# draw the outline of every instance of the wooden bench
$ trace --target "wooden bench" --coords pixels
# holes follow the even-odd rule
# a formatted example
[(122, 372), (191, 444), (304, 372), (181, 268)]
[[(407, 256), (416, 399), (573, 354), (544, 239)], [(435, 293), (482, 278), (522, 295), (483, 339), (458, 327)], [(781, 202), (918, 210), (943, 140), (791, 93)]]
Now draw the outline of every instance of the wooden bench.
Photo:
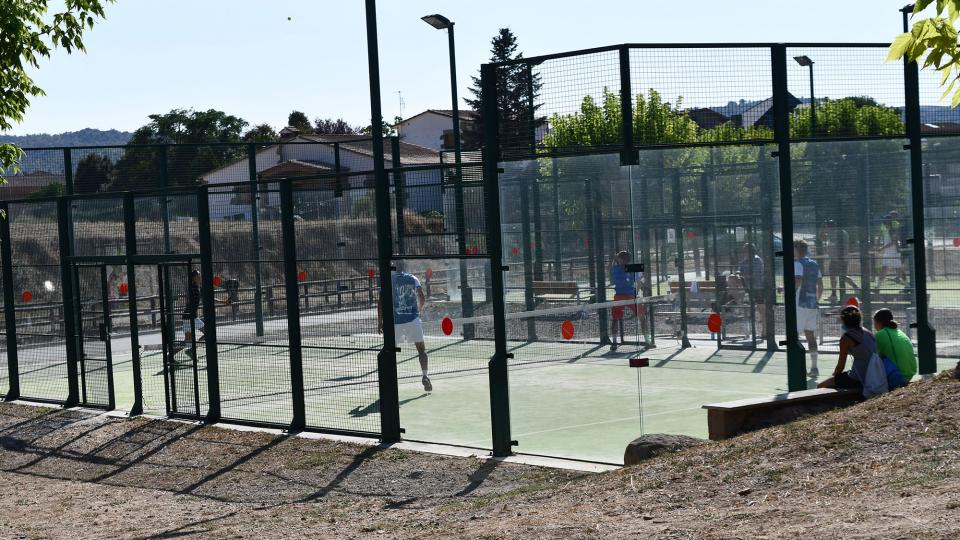
[(792, 421), (804, 416), (854, 404), (862, 399), (861, 392), (857, 390), (835, 389), (815, 389), (713, 404), (703, 405), (708, 412), (708, 424), (709, 438), (716, 441), (730, 438), (743, 433)]
[[(717, 282), (710, 280), (701, 281), (697, 280), (697, 292), (691, 292), (692, 281), (685, 282), (686, 297), (688, 308), (692, 307), (709, 308), (716, 299), (717, 287)], [(672, 294), (679, 295), (680, 289), (678, 280), (669, 282), (670, 291)]]
[(533, 281), (532, 288), (534, 294), (535, 300), (540, 301), (554, 303), (580, 303), (584, 300), (581, 296), (581, 289), (576, 281)]

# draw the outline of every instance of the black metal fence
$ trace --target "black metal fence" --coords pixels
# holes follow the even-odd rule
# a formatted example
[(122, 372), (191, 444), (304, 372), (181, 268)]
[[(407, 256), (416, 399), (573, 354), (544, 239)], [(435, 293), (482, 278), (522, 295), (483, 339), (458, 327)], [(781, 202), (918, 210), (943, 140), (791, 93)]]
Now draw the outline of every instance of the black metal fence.
[[(836, 313), (853, 296), (865, 310), (891, 307), (918, 345), (921, 374), (935, 371), (937, 354), (960, 354), (955, 324), (960, 314), (957, 160), (949, 110), (928, 101), (930, 82), (911, 65), (885, 63), (886, 45), (624, 45), (482, 66), (484, 152), (457, 163), (388, 141), (386, 176), (378, 177), (370, 139), (235, 145), (188, 145), (30, 150), (8, 189), (0, 231), (7, 397), (112, 408), (125, 389), (112, 375), (130, 363), (132, 411), (343, 433), (378, 434), (386, 441), (407, 438), (484, 446), (503, 456), (517, 441), (532, 452), (553, 453), (537, 442), (544, 406), (578, 412), (578, 427), (614, 422), (560, 381), (545, 390), (527, 368), (594, 369), (580, 381), (629, 402), (639, 396), (608, 369), (661, 343), (770, 351), (786, 346), (789, 389), (806, 388), (813, 352), (835, 351), (839, 335)], [(391, 283), (398, 271), (418, 277), (424, 296), (417, 323), (430, 347), (428, 361), (401, 328), (380, 334), (396, 314), (379, 308), (381, 299), (404, 303)], [(458, 410), (421, 408), (412, 419), (400, 405), (420, 401), (426, 376), (465, 380)], [(795, 269), (794, 241), (807, 246), (799, 271), (822, 273), (823, 293), (800, 310), (794, 297), (811, 285)], [(627, 284), (613, 269), (621, 264), (638, 278)], [(649, 399), (669, 412), (669, 392)], [(14, 194), (60, 183), (28, 198)], [(531, 435), (514, 442), (515, 424)], [(456, 416), (434, 426), (422, 419)], [(511, 406), (511, 394), (528, 398)]]

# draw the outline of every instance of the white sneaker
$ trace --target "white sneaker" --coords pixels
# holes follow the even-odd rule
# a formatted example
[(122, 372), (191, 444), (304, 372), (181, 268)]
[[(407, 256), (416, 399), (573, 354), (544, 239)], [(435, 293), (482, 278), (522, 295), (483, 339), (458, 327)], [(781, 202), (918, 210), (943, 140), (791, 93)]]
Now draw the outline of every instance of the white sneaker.
[(432, 384), (430, 379), (425, 374), (422, 378), (422, 382), (424, 390), (429, 392), (432, 391)]
[(819, 374), (818, 368), (814, 367), (809, 370), (808, 374), (808, 378), (817, 378)]

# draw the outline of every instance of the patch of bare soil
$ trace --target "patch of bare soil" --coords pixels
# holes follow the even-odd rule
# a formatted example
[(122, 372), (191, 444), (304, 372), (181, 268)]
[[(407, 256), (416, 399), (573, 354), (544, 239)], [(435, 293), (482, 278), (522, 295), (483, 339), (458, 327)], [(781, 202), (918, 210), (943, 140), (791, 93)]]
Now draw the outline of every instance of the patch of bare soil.
[(460, 459), (339, 443), (238, 432), (149, 419), (122, 421), (84, 413), (9, 405), (0, 405), (0, 476), (8, 491), (0, 500), (0, 537), (22, 532), (29, 538), (409, 538), (413, 537), (480, 538), (955, 538), (960, 537), (960, 382), (941, 376), (857, 406), (651, 460), (646, 464), (603, 475), (578, 474), (474, 459)]

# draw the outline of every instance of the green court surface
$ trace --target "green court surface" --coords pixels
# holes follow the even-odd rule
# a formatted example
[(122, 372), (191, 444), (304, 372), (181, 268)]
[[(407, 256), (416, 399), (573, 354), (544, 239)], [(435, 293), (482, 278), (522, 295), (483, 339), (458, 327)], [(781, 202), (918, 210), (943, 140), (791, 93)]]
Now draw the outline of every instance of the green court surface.
[[(672, 342), (642, 353), (626, 347), (615, 353), (591, 343), (515, 342), (509, 375), (512, 437), (517, 443), (516, 452), (620, 463), (626, 443), (643, 433), (672, 433), (706, 437), (707, 429), (704, 404), (786, 392), (785, 355), (781, 353), (719, 351), (710, 342), (695, 342), (695, 348), (681, 349)], [(416, 355), (405, 349), (398, 356), (401, 425), (406, 439), (488, 448), (491, 436), (487, 362), (493, 351), (493, 342), (427, 337), (433, 391), (424, 391)], [(375, 351), (304, 349), (307, 424), (315, 427), (376, 432), (379, 428)], [(282, 348), (220, 346), (221, 397), (224, 417), (283, 423), (289, 421), (292, 409), (286, 351)], [(164, 382), (158, 352), (145, 351), (143, 365), (145, 406), (148, 412), (164, 414)], [(128, 409), (133, 402), (133, 383), (129, 353), (114, 355), (115, 385), (118, 409)], [(184, 410), (192, 411), (193, 369), (185, 367), (174, 372)], [(348, 338), (328, 338), (328, 347), (375, 345), (378, 336), (356, 336)], [(649, 357), (651, 366), (638, 369), (627, 366), (630, 357)], [(198, 372), (202, 398), (206, 396), (206, 375), (202, 368)]]

